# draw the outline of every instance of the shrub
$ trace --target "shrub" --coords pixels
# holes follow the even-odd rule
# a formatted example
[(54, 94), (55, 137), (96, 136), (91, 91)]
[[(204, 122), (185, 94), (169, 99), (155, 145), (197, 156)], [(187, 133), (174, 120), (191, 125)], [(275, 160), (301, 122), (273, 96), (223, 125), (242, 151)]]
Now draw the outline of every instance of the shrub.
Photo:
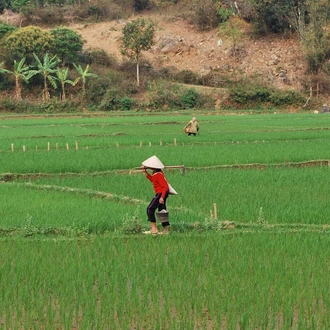
[(71, 113), (75, 112), (80, 111), (81, 107), (79, 102), (72, 100), (68, 100), (64, 102), (60, 102), (58, 99), (52, 98), (49, 102), (45, 103), (34, 102), (27, 100), (18, 100), (10, 98), (3, 98), (0, 103), (0, 111), (6, 112), (25, 113)]
[(44, 8), (38, 8), (26, 6), (21, 11), (24, 16), (25, 20), (25, 24), (36, 24), (36, 21), (40, 24), (49, 26), (60, 25), (64, 24), (65, 22), (64, 16), (62, 8), (52, 6)]
[(199, 76), (198, 74), (190, 70), (182, 70), (175, 75), (175, 80), (181, 83), (190, 84), (197, 84)]
[(155, 81), (147, 85), (148, 105), (152, 108), (166, 108), (170, 107), (170, 108), (174, 107), (175, 108), (181, 106), (181, 101), (178, 95), (179, 86), (165, 81)]
[(9, 112), (22, 113), (29, 112), (27, 111), (28, 107), (28, 103), (26, 101), (22, 101), (10, 98), (3, 98), (0, 103), (0, 111), (5, 112)]
[(198, 78), (197, 84), (205, 86), (216, 87), (223, 87), (230, 82), (229, 78), (217, 71), (211, 71), (206, 74)]
[(30, 112), (37, 113), (72, 113), (79, 112), (82, 108), (81, 103), (80, 105), (79, 101), (69, 100), (62, 102), (57, 99), (54, 98), (49, 101), (51, 102), (44, 103), (40, 103), (33, 105), (30, 106)]
[(200, 94), (194, 89), (188, 89), (182, 94), (180, 98), (183, 104), (183, 107), (186, 108), (193, 108), (199, 105), (200, 98)]
[(88, 93), (86, 94), (87, 100), (91, 103), (95, 104), (99, 104), (102, 100), (107, 91), (107, 90), (111, 84), (111, 78), (102, 76), (101, 75), (98, 79), (94, 79), (89, 82)]
[(137, 81), (129, 77), (123, 77), (123, 79), (120, 83), (120, 87), (122, 91), (123, 90), (125, 94), (132, 95), (134, 95), (140, 92), (142, 88), (141, 87), (141, 83), (140, 86), (137, 86), (136, 82)]
[(134, 0), (133, 3), (133, 8), (137, 11), (141, 11), (147, 9), (150, 5), (150, 0)]
[(277, 106), (290, 105), (304, 104), (305, 102), (305, 98), (299, 93), (295, 91), (281, 92), (275, 91), (270, 97), (270, 101), (273, 105)]
[(125, 111), (131, 110), (134, 104), (134, 101), (130, 98), (126, 96), (119, 100), (120, 105), (120, 109), (123, 110), (127, 110)]
[(77, 17), (85, 22), (90, 21), (112, 20), (126, 17), (131, 14), (124, 6), (117, 4), (113, 1), (109, 2), (108, 0), (98, 0), (91, 2), (86, 2), (75, 7), (73, 13), (72, 12), (73, 17)]
[(98, 21), (98, 20), (105, 19), (109, 18), (110, 14), (110, 12), (106, 6), (103, 6), (99, 4), (97, 5), (90, 5), (87, 9), (87, 15), (88, 17)]
[(11, 89), (15, 90), (14, 89), (14, 82), (12, 78), (7, 74), (0, 74), (0, 90), (5, 91)]
[(118, 88), (112, 88), (107, 90), (99, 106), (99, 110), (105, 111), (109, 111), (120, 110), (121, 105), (122, 93)]
[(325, 41), (323, 44), (323, 48), (321, 47), (317, 48), (310, 48), (306, 47), (305, 53), (305, 57), (307, 64), (307, 69), (309, 73), (316, 74), (320, 72), (323, 67), (327, 70), (325, 63), (329, 61), (330, 49), (329, 45)]
[[(136, 80), (136, 63), (137, 62), (128, 60), (129, 61), (123, 61), (120, 65), (118, 69), (123, 72), (135, 78)], [(139, 61), (139, 67), (141, 76), (142, 75), (144, 75), (148, 73), (153, 70), (153, 68), (150, 62), (145, 59), (141, 58)]]
[(236, 88), (233, 88), (230, 93), (232, 101), (243, 104), (243, 103), (256, 102), (256, 103), (265, 102), (269, 101), (270, 96), (270, 92), (267, 88), (259, 86), (254, 86), (250, 88), (248, 88), (245, 86), (240, 86)]
[(232, 11), (227, 9), (226, 7), (222, 6), (220, 6), (217, 10), (217, 15), (222, 23), (227, 21), (229, 18), (233, 13)]
[(231, 89), (230, 94), (230, 99), (225, 102), (225, 105), (230, 106), (232, 101), (233, 102), (240, 107), (244, 107), (249, 108), (256, 107), (261, 108), (259, 107), (279, 106), (283, 107), (293, 105), (301, 104), (305, 102), (304, 97), (299, 93), (295, 91), (285, 91), (269, 89), (269, 88), (261, 86), (241, 86)]
[(163, 79), (176, 80), (176, 77), (178, 73), (178, 69), (176, 67), (170, 66), (168, 67), (162, 67), (158, 72), (158, 74), (159, 78)]
[(204, 101), (203, 97), (193, 88), (188, 89), (179, 85), (171, 83), (164, 81), (157, 81), (159, 82), (154, 82), (148, 85), (148, 103), (149, 107), (154, 108), (160, 108), (164, 109), (168, 108), (173, 109), (183, 108), (184, 109), (197, 107), (202, 105)]
[(108, 68), (117, 68), (118, 66), (118, 62), (115, 56), (109, 55), (104, 49), (98, 48), (89, 48), (82, 53), (81, 58), (80, 58), (83, 63), (87, 64), (91, 64), (95, 63), (99, 66), (107, 67)]
[(218, 25), (221, 21), (220, 17), (218, 15), (216, 6), (213, 0), (201, 0), (197, 3), (193, 17), (193, 21), (192, 23), (196, 25), (198, 29), (202, 31), (206, 31), (214, 28), (218, 26)]
[(1, 39), (8, 35), (14, 31), (17, 30), (17, 27), (4, 23), (3, 23), (1, 24), (0, 25), (0, 39)]

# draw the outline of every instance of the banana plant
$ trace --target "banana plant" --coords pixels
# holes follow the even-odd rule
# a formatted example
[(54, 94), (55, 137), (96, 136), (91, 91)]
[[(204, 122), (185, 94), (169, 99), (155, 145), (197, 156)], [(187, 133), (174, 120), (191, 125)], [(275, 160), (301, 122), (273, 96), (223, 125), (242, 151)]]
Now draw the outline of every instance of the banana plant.
[(22, 81), (29, 83), (30, 78), (36, 74), (37, 72), (34, 70), (30, 70), (30, 67), (27, 65), (25, 65), (26, 58), (24, 57), (19, 61), (14, 60), (14, 64), (13, 69), (12, 71), (4, 68), (4, 62), (0, 62), (0, 73), (5, 73), (13, 75), (15, 78), (15, 98), (21, 100), (22, 98)]
[(56, 55), (51, 58), (49, 57), (48, 53), (45, 54), (42, 62), (39, 58), (34, 52), (33, 55), (37, 63), (37, 73), (40, 73), (43, 77), (43, 83), (44, 87), (43, 92), (43, 99), (46, 101), (50, 99), (50, 95), (49, 91), (48, 82), (51, 84), (54, 89), (56, 89), (57, 88), (56, 79), (53, 74), (55, 74), (57, 70), (56, 66), (57, 66), (60, 61)]
[(77, 78), (73, 81), (69, 79), (68, 80), (69, 68), (62, 68), (58, 67), (56, 71), (56, 79), (60, 82), (61, 86), (62, 93), (61, 96), (61, 101), (65, 101), (66, 99), (66, 94), (65, 85), (68, 84), (75, 86), (76, 84), (79, 80), (79, 78)]
[(90, 77), (97, 77), (97, 75), (89, 72), (90, 67), (88, 64), (84, 70), (81, 66), (82, 65), (77, 65), (73, 63), (74, 66), (76, 70), (80, 76), (80, 77), (77, 78), (79, 82), (80, 78), (82, 82), (82, 89), (83, 95), (85, 95), (86, 89), (87, 78)]

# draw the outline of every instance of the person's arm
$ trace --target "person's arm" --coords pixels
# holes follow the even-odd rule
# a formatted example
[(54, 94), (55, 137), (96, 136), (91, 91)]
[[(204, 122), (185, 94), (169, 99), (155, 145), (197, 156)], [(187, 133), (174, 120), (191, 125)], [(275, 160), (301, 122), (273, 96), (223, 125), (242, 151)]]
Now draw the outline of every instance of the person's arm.
[(163, 204), (164, 200), (166, 194), (169, 189), (168, 183), (163, 173), (158, 173), (157, 176), (158, 174), (157, 180), (158, 178), (158, 183), (161, 188), (161, 194), (160, 203)]
[(184, 128), (190, 127), (191, 125), (191, 121), (189, 121)]
[(144, 166), (142, 167), (143, 169), (147, 179), (152, 182), (152, 176), (148, 173), (147, 169), (148, 168)]
[(185, 133), (189, 132), (190, 130), (191, 125), (191, 121), (189, 122), (185, 125), (184, 129), (183, 129)]

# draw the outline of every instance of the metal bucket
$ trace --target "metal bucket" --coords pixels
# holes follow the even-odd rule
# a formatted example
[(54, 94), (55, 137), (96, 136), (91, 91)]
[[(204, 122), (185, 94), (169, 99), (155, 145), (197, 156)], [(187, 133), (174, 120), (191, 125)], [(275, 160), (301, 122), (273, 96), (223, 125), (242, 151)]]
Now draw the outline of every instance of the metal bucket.
[(169, 221), (169, 212), (164, 210), (163, 210), (159, 212), (156, 212), (157, 219), (161, 222), (165, 222)]

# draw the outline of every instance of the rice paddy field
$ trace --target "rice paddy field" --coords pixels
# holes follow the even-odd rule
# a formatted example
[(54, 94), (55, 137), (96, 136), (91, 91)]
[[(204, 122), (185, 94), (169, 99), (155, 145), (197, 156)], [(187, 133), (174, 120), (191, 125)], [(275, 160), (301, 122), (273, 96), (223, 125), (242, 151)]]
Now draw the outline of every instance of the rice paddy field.
[[(0, 115), (0, 329), (141, 329), (160, 330), (235, 329), (330, 329), (330, 324), (330, 204), (330, 116), (326, 114), (298, 113), (290, 114), (234, 114), (173, 112), (144, 114), (128, 113), (33, 116)], [(183, 165), (181, 169), (165, 168), (165, 176), (179, 194), (170, 196), (167, 202), (171, 223), (169, 235), (150, 236), (142, 233), (149, 228), (145, 210), (153, 195), (152, 185), (136, 167), (154, 154), (167, 166)], [(187, 137), (182, 129), (194, 114), (201, 126), (199, 135)]]

